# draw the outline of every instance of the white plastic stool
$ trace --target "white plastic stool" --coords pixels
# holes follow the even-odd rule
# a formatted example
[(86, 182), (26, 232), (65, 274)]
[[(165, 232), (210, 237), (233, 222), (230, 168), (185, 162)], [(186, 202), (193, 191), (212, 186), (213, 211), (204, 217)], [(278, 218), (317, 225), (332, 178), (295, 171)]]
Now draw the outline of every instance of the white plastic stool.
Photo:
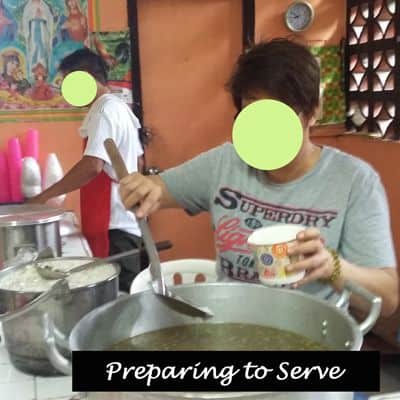
[[(195, 283), (196, 281), (208, 282), (206, 283), (216, 282), (217, 278), (216, 269), (216, 260), (200, 259), (180, 259), (161, 263), (162, 272), (167, 286), (172, 286), (178, 283), (184, 284)], [(130, 293), (132, 294), (151, 289), (151, 280), (149, 268), (147, 268), (139, 273), (131, 284)]]

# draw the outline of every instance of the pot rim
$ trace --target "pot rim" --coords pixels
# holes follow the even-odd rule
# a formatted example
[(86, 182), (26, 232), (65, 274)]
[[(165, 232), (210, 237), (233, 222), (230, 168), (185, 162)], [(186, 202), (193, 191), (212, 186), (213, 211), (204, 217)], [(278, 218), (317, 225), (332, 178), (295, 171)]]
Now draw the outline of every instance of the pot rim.
[[(340, 317), (346, 320), (352, 332), (352, 342), (349, 351), (360, 351), (363, 341), (363, 335), (358, 323), (346, 312), (325, 300), (318, 298), (311, 294), (303, 292), (279, 288), (271, 288), (258, 283), (251, 283), (250, 284), (263, 290), (273, 290), (290, 296), (306, 298), (311, 301), (318, 303), (323, 307), (327, 307)], [(148, 290), (120, 297), (99, 307), (91, 311), (87, 314), (75, 325), (70, 334), (69, 341), (69, 346), (72, 351), (77, 351), (86, 350), (79, 348), (76, 338), (81, 328), (79, 328), (85, 324), (85, 322), (93, 318), (95, 314), (99, 314), (108, 309), (121, 302), (127, 302), (140, 296), (152, 294), (156, 295), (151, 288)], [(250, 283), (239, 282), (212, 282), (210, 283), (199, 283), (183, 284), (178, 287), (189, 288), (193, 288), (207, 286), (219, 287), (229, 285), (232, 287), (242, 287)]]
[[(116, 270), (114, 274), (104, 280), (87, 285), (74, 288), (69, 290), (72, 294), (83, 290), (95, 287), (108, 282), (118, 277), (121, 271), (121, 267), (116, 263), (107, 263), (108, 265), (112, 265)], [(8, 289), (4, 289), (0, 287), (0, 292), (12, 295), (20, 295), (29, 296), (33, 298), (41, 295), (47, 291), (23, 291)], [(64, 257), (57, 257), (42, 259), (39, 261), (42, 262), (53, 260), (84, 260), (89, 262), (98, 260), (98, 258), (76, 256)], [(0, 281), (3, 275), (7, 275), (12, 272), (21, 268), (24, 268), (35, 263), (35, 261), (31, 262), (24, 263), (20, 265), (11, 266), (0, 271)], [(60, 280), (54, 280), (55, 283)]]
[[(31, 210), (28, 210), (24, 213), (18, 213), (18, 208), (24, 208), (24, 204), (5, 205), (4, 208), (10, 208), (10, 213), (0, 214), (0, 228), (20, 227), (27, 226), (33, 226), (56, 222), (58, 222), (63, 218), (65, 211), (59, 208), (55, 208), (44, 206), (38, 205), (34, 206), (30, 206)], [(13, 212), (11, 211), (16, 210)]]

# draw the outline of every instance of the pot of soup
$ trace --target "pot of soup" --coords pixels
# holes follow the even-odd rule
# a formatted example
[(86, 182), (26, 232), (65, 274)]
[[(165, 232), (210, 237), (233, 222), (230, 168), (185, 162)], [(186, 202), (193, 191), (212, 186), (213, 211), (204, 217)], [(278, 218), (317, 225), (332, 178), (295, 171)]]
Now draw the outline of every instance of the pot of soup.
[[(58, 351), (66, 357), (70, 357), (68, 341), (69, 335), (73, 327), (83, 316), (97, 307), (117, 298), (118, 294), (118, 277), (120, 270), (117, 264), (107, 264), (72, 274), (65, 280), (56, 281), (43, 279), (36, 270), (32, 263), (25, 264), (13, 267), (0, 271), (0, 320), (2, 324), (3, 340), (12, 364), (18, 369), (26, 373), (43, 376), (60, 375), (60, 371), (53, 366), (47, 355), (45, 341), (44, 321), (50, 318), (54, 326)], [(65, 271), (94, 260), (93, 258), (67, 257), (40, 260), (40, 263)]]
[[(72, 351), (87, 350), (128, 350), (132, 351), (149, 350), (292, 350), (360, 350), (363, 340), (363, 334), (372, 327), (380, 312), (381, 299), (354, 285), (348, 283), (347, 288), (366, 297), (371, 304), (371, 312), (365, 321), (360, 325), (341, 309), (307, 294), (293, 290), (275, 289), (256, 284), (238, 283), (210, 283), (202, 284), (183, 285), (174, 288), (175, 293), (199, 305), (208, 307), (216, 314), (212, 318), (205, 320), (188, 316), (174, 310), (159, 297), (148, 291), (120, 298), (100, 307), (83, 317), (71, 332), (69, 343)], [(246, 398), (271, 399), (279, 398), (292, 399), (312, 399), (316, 394), (285, 393), (285, 398), (276, 393), (251, 394), (223, 393), (167, 393), (157, 394), (146, 393), (141, 397), (136, 393), (89, 393), (88, 398), (92, 400), (109, 399), (121, 400), (143, 398), (151, 399), (180, 398), (202, 399), (209, 398)], [(49, 356), (55, 366), (67, 374), (72, 371), (55, 346), (53, 327), (51, 321), (47, 321), (47, 335), (46, 340)], [(352, 399), (352, 395), (347, 393), (318, 394), (318, 399)]]

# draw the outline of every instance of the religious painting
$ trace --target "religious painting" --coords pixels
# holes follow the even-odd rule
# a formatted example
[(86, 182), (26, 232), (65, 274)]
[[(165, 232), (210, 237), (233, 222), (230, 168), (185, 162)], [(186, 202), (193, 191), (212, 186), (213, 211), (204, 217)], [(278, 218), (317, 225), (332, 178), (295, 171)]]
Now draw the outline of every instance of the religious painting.
[(48, 111), (71, 111), (71, 106), (64, 101), (60, 92), (61, 78), (58, 73), (59, 62), (66, 56), (78, 49), (89, 45), (88, 0), (0, 0), (0, 118), (5, 114), (13, 113), (26, 115)]
[(133, 104), (132, 87), (131, 60), (131, 46), (130, 31), (121, 31), (119, 32), (93, 32), (91, 35), (91, 48), (96, 52), (105, 60), (109, 68), (109, 85), (113, 93), (119, 96), (122, 100), (131, 105)]

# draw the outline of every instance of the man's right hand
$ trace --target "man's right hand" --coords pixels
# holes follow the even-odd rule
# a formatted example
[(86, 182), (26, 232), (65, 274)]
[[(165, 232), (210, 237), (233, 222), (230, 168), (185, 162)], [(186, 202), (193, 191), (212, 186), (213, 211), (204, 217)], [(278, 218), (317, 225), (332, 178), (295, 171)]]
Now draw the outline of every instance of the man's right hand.
[(138, 218), (143, 218), (154, 212), (160, 208), (163, 198), (163, 185), (161, 179), (157, 176), (145, 176), (139, 173), (133, 173), (121, 180), (120, 185), (120, 193), (123, 204), (128, 209), (135, 209), (135, 213)]

